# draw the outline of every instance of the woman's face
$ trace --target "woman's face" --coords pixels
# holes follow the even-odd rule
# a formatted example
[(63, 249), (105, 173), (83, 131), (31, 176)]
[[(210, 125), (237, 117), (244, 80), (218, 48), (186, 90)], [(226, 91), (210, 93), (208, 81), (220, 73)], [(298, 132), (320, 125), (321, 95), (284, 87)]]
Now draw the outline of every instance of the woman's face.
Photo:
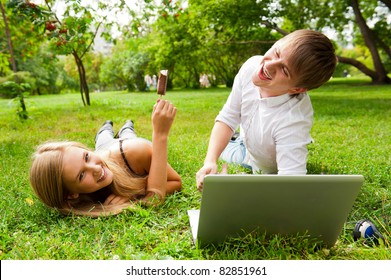
[(91, 193), (99, 190), (109, 185), (113, 180), (113, 173), (104, 165), (100, 156), (93, 152), (77, 147), (71, 147), (66, 150), (63, 159), (63, 183), (70, 193), (78, 196), (79, 193)]

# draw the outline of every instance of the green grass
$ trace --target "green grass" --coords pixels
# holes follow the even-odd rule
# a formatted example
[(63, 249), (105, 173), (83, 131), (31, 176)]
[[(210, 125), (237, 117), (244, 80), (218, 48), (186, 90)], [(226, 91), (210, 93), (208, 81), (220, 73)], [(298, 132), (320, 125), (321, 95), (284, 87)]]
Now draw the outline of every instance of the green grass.
[[(229, 94), (229, 90), (224, 88), (193, 91), (187, 90), (169, 91), (167, 97), (178, 107), (178, 113), (170, 135), (169, 148), (169, 162), (183, 177), (183, 191), (168, 197), (164, 204), (149, 208), (139, 206), (134, 210), (129, 210), (119, 215), (106, 218), (65, 217), (45, 207), (34, 195), (29, 185), (28, 176), (31, 155), (38, 144), (47, 140), (77, 140), (93, 148), (95, 132), (106, 119), (114, 120), (115, 128), (119, 129), (126, 119), (133, 119), (139, 136), (151, 139), (150, 113), (158, 95), (154, 93), (136, 93), (114, 92), (91, 94), (92, 106), (83, 108), (79, 94), (30, 97), (26, 99), (30, 118), (23, 123), (18, 120), (15, 111), (15, 105), (8, 100), (0, 100), (0, 190), (2, 197), (0, 204), (0, 259), (191, 259), (196, 260), (233, 259), (353, 259), (391, 259), (390, 242), (391, 220), (391, 86), (371, 86), (364, 80), (336, 79), (321, 88), (310, 93), (315, 112), (315, 122), (312, 132), (315, 143), (311, 144), (308, 162), (309, 173), (342, 174), (364, 174), (365, 183), (351, 212), (336, 245), (329, 249), (318, 249), (301, 237), (283, 238), (279, 236), (268, 238), (252, 234), (240, 239), (231, 238), (227, 243), (215, 247), (197, 248), (192, 243), (186, 209), (199, 208), (201, 194), (196, 190), (195, 174), (201, 166), (206, 152), (209, 135), (215, 118)], [(363, 218), (371, 218), (386, 237), (386, 243), (376, 247), (370, 247), (361, 242), (353, 242), (352, 231), (356, 222)], [(231, 173), (239, 171), (232, 168)]]

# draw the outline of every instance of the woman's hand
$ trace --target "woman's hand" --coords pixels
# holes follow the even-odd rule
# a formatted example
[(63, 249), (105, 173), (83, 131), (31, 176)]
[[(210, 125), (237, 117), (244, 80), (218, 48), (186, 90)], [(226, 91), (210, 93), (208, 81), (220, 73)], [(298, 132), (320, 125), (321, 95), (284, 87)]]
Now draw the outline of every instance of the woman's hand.
[(153, 128), (152, 139), (152, 152), (150, 155), (151, 160), (147, 182), (147, 192), (157, 193), (160, 199), (163, 200), (168, 190), (171, 191), (171, 187), (167, 188), (168, 175), (169, 167), (167, 162), (168, 158), (168, 135), (175, 117), (177, 109), (167, 100), (159, 99), (153, 108), (152, 117), (152, 124)]
[(110, 194), (106, 199), (103, 205), (107, 206), (108, 205), (119, 205), (127, 203), (129, 203), (129, 198), (121, 196), (116, 195), (114, 194)]
[(159, 99), (153, 108), (152, 117), (153, 132), (158, 135), (168, 135), (170, 129), (175, 118), (176, 114), (176, 108), (173, 104), (166, 100)]

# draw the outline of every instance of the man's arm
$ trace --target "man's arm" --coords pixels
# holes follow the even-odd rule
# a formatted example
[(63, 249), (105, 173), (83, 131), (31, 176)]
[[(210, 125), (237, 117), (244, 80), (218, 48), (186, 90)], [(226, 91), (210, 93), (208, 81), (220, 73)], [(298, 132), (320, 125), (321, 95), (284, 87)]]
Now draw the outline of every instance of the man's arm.
[(230, 140), (234, 132), (229, 126), (222, 122), (216, 121), (212, 130), (207, 153), (204, 163), (203, 167), (197, 172), (196, 176), (197, 186), (200, 192), (202, 190), (204, 178), (207, 174), (216, 174), (218, 170), (217, 169), (217, 163), (218, 159)]

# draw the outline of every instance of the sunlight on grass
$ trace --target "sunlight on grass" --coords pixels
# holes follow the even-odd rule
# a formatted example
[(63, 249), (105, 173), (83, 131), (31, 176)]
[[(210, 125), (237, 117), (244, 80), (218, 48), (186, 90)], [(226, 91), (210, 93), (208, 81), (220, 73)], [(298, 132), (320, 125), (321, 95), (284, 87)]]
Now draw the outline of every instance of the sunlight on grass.
[[(151, 139), (152, 128), (150, 120), (152, 108), (158, 97), (155, 93), (108, 92), (91, 94), (92, 105), (84, 108), (79, 94), (28, 97), (26, 102), (30, 119), (20, 123), (15, 112), (15, 108), (9, 100), (0, 100), (0, 190), (3, 195), (1, 202), (0, 259), (391, 259), (389, 242), (373, 249), (362, 242), (354, 242), (351, 235), (356, 221), (363, 218), (373, 218), (390, 243), (391, 222), (390, 218), (391, 200), (391, 86), (373, 86), (362, 80), (335, 79), (324, 86), (310, 93), (315, 113), (315, 122), (311, 133), (315, 141), (309, 147), (308, 172), (315, 174), (364, 174), (365, 183), (335, 247), (326, 250), (315, 248), (300, 237), (285, 238), (277, 236), (268, 238), (262, 236), (250, 235), (240, 239), (232, 239), (217, 247), (198, 248), (192, 244), (188, 218), (186, 210), (199, 207), (201, 196), (195, 185), (195, 174), (201, 166), (206, 153), (209, 136), (215, 118), (229, 94), (229, 89), (223, 88), (194, 91), (188, 90), (169, 91), (166, 97), (178, 107), (178, 113), (169, 138), (169, 163), (182, 175), (184, 187), (182, 192), (169, 197), (163, 205), (147, 208), (140, 206), (114, 217), (93, 219), (82, 217), (62, 217), (57, 212), (47, 209), (34, 195), (28, 183), (28, 171), (31, 155), (37, 145), (47, 140), (76, 140), (93, 147), (95, 134), (102, 123), (109, 119), (113, 121), (115, 129), (119, 129), (127, 119), (133, 119), (138, 136)], [(230, 167), (230, 173), (241, 172), (240, 168)]]

